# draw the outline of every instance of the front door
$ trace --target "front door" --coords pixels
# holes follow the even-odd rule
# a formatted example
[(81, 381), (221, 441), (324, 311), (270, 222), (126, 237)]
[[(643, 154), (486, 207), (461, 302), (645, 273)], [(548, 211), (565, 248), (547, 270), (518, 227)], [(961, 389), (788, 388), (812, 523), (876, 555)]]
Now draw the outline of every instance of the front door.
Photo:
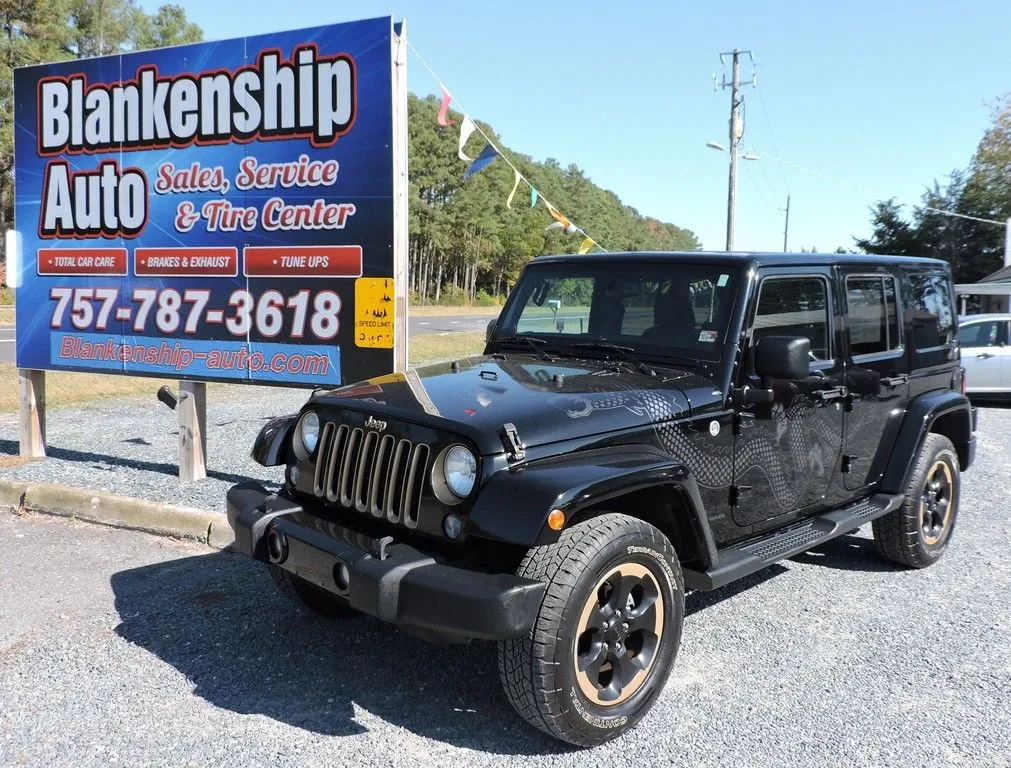
[(868, 274), (853, 270), (843, 274), (847, 312), (847, 336), (850, 359), (847, 365), (846, 383), (849, 394), (842, 467), (845, 487), (853, 492), (876, 482), (880, 477), (895, 440), (908, 397), (909, 358), (905, 351), (897, 278), (885, 273)]
[[(753, 303), (747, 351), (764, 336), (802, 336), (810, 339), (810, 377), (802, 382), (772, 382), (776, 396), (773, 404), (748, 405), (741, 411), (735, 444), (734, 520), (739, 526), (759, 529), (772, 521), (819, 507), (838, 469), (843, 434), (844, 370), (837, 329), (832, 273), (826, 268), (812, 268), (810, 274), (797, 275), (795, 270), (768, 270), (759, 283), (757, 300)], [(746, 354), (740, 383), (759, 387), (750, 353)]]

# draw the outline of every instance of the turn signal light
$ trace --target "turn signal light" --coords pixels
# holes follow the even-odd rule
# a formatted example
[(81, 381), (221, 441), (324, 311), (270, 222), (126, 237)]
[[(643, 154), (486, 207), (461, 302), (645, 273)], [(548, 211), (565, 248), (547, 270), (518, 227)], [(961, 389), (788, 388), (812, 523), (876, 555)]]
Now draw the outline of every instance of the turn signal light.
[(553, 509), (549, 514), (547, 518), (547, 522), (550, 529), (557, 531), (561, 530), (565, 523), (565, 515), (563, 511), (559, 509)]

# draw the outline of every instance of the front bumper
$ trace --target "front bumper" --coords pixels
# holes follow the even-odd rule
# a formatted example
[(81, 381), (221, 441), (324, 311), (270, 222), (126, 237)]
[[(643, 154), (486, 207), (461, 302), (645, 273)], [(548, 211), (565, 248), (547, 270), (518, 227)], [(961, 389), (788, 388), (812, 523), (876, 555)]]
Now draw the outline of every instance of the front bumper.
[(501, 640), (527, 633), (534, 621), (547, 585), (508, 574), (490, 574), (447, 565), (408, 545), (394, 542), (389, 536), (377, 541), (307, 513), (297, 503), (282, 495), (270, 494), (256, 483), (248, 482), (233, 486), (227, 493), (227, 517), (235, 535), (235, 547), (251, 558), (273, 564), (348, 601), (352, 608), (417, 633), (449, 640), (478, 639)]

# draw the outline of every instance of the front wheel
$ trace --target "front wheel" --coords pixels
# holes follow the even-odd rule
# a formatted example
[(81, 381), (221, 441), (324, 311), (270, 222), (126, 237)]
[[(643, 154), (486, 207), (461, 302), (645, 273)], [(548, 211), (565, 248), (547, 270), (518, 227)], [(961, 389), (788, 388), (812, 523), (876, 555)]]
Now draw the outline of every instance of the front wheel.
[(683, 582), (680, 566), (671, 544), (661, 532), (645, 522), (619, 514), (605, 514), (566, 529), (556, 544), (530, 549), (516, 573), (548, 584), (535, 625), (527, 635), (499, 643), (499, 670), (507, 698), (523, 719), (554, 737), (579, 746), (593, 746), (613, 738), (632, 728), (648, 711), (665, 684), (679, 646), (684, 610)]

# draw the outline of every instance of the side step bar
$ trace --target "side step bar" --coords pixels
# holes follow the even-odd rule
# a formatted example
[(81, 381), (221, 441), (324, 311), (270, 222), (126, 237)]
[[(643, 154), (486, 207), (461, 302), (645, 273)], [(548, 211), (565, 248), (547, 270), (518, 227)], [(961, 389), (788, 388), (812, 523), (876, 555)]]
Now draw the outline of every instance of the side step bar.
[(708, 571), (683, 570), (686, 589), (708, 591), (722, 586), (844, 534), (866, 523), (900, 508), (904, 499), (903, 495), (877, 494), (849, 506), (829, 511), (782, 529), (773, 531), (756, 538), (719, 550), (716, 565)]

